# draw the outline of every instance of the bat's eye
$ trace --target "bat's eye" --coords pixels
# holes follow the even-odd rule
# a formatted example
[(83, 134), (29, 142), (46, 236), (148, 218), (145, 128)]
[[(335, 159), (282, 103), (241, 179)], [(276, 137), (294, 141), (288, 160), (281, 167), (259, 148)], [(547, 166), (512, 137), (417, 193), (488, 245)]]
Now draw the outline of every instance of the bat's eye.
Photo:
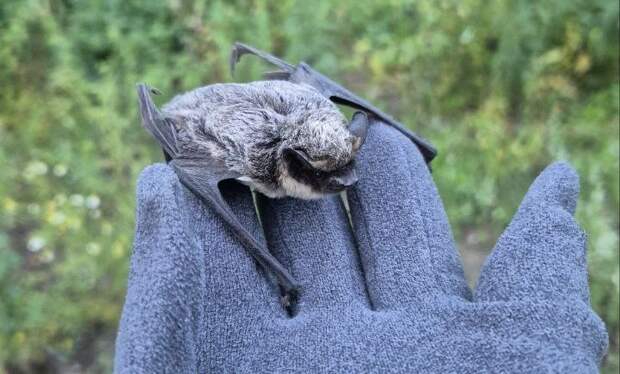
[(318, 178), (321, 176), (321, 172), (317, 170), (314, 171), (314, 175), (317, 179)]

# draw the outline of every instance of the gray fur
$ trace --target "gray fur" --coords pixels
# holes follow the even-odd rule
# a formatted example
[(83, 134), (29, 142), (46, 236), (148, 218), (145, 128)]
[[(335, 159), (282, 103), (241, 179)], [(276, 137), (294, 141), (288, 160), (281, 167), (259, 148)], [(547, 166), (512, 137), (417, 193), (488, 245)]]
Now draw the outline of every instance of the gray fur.
[(174, 123), (181, 158), (198, 158), (203, 155), (219, 163), (227, 169), (242, 176), (238, 179), (270, 197), (292, 196), (302, 198), (317, 198), (324, 195), (321, 190), (313, 187), (291, 176), (283, 154), (288, 149), (296, 149), (305, 152), (311, 160), (311, 165), (319, 171), (330, 173), (351, 164), (356, 152), (356, 139), (347, 128), (347, 122), (337, 106), (309, 85), (301, 85), (283, 81), (259, 81), (243, 84), (215, 84), (199, 88), (175, 97), (162, 108), (163, 114)]

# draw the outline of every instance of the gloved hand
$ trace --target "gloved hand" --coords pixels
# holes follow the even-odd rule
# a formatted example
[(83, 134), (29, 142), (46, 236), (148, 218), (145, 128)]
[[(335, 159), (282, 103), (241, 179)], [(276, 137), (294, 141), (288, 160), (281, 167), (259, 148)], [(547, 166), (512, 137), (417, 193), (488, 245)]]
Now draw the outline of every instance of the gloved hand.
[[(585, 253), (585, 237), (573, 218), (578, 191), (578, 177), (568, 165), (560, 163), (548, 167), (534, 182), (513, 220), (484, 266), (476, 289), (472, 296), (467, 286), (440, 198), (420, 153), (412, 143), (391, 128), (374, 123), (358, 160), (359, 183), (348, 193), (353, 230), (338, 197), (315, 201), (257, 199), (268, 247), (301, 284), (301, 294), (292, 316), (280, 307), (276, 284), (253, 260), (220, 219), (182, 186), (173, 171), (163, 164), (147, 168), (139, 178), (137, 226), (127, 294), (116, 347), (115, 371), (119, 373), (272, 373), (276, 372), (529, 373), (594, 373), (608, 343), (603, 323), (590, 308)], [(262, 233), (249, 189), (234, 183), (224, 187), (225, 197), (240, 219), (257, 237)]]

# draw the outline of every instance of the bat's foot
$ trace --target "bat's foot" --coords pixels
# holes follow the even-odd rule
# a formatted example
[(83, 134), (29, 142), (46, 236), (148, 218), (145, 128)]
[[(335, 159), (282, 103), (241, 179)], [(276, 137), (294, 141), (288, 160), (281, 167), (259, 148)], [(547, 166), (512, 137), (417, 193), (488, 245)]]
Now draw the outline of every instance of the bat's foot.
[(281, 304), (286, 310), (290, 311), (297, 300), (297, 292), (294, 288), (290, 290), (285, 292), (282, 296), (280, 300)]

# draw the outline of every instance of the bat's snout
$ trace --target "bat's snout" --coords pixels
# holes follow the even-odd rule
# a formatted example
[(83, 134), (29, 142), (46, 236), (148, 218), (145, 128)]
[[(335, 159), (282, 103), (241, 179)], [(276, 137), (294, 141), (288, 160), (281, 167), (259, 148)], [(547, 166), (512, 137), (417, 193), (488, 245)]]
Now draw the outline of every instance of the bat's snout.
[(337, 176), (332, 179), (332, 183), (333, 189), (337, 191), (341, 191), (345, 189), (354, 185), (358, 180), (358, 176), (353, 169), (351, 172), (341, 176)]

